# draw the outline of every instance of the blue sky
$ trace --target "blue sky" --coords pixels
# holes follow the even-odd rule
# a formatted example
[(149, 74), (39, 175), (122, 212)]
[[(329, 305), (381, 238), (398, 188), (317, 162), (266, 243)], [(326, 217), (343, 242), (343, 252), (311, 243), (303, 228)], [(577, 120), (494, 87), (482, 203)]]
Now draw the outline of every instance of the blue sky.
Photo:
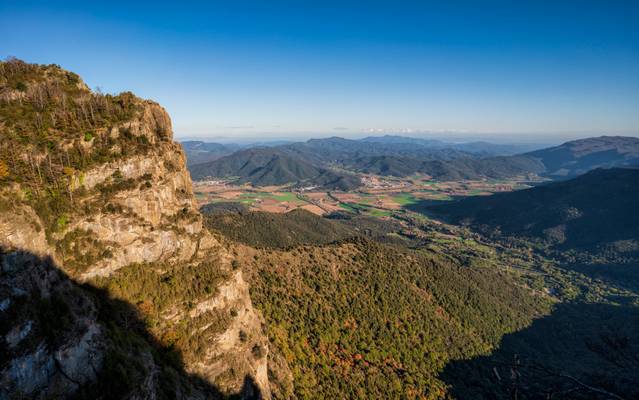
[(484, 133), (541, 137), (639, 133), (639, 2), (635, 1), (365, 1), (360, 2), (338, 1), (244, 1), (174, 2), (41, 2), (4, 0), (0, 1), (0, 57), (13, 56), (32, 62), (57, 63), (80, 74), (89, 85), (111, 93), (127, 90), (162, 103), (171, 114), (177, 137), (260, 137), (359, 136), (373, 132), (407, 132), (414, 136), (433, 131), (440, 136), (450, 132), (467, 135)]

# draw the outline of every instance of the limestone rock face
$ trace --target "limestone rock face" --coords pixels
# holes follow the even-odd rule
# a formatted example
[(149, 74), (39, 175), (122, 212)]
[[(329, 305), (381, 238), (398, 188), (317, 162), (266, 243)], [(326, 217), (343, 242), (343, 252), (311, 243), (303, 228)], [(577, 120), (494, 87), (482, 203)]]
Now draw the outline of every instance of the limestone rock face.
[[(267, 374), (268, 341), (258, 337), (248, 341), (244, 335), (261, 331), (262, 320), (253, 310), (249, 295), (249, 288), (239, 270), (232, 274), (231, 278), (218, 288), (217, 295), (196, 305), (189, 315), (190, 318), (196, 318), (209, 310), (222, 309), (235, 310), (237, 314), (225, 331), (218, 335), (215, 339), (215, 345), (208, 348), (201, 359), (192, 367), (191, 371), (212, 381), (221, 375), (226, 373), (230, 367), (237, 370), (249, 370), (257, 385), (266, 394), (269, 386)], [(245, 349), (236, 357), (229, 359), (226, 354), (237, 352), (237, 349)], [(235, 387), (236, 392), (239, 387)]]
[[(26, 398), (57, 398), (70, 396), (102, 379), (109, 349), (114, 343), (99, 312), (102, 299), (87, 288), (97, 286), (102, 290), (114, 289), (123, 301), (136, 301), (130, 306), (141, 311), (146, 321), (153, 321), (152, 337), (168, 332), (180, 332), (179, 343), (199, 342), (198, 349), (183, 359), (185, 372), (202, 379), (222, 393), (238, 393), (244, 398), (271, 398), (267, 374), (268, 342), (263, 331), (261, 317), (253, 307), (242, 271), (231, 266), (233, 256), (226, 245), (203, 228), (202, 219), (194, 200), (190, 178), (181, 146), (172, 141), (171, 121), (165, 110), (156, 103), (134, 98), (135, 114), (127, 120), (94, 129), (92, 134), (59, 141), (60, 155), (74, 151), (104, 161), (89, 163), (90, 167), (81, 169), (64, 169), (68, 185), (55, 187), (72, 205), (57, 215), (51, 216), (36, 207), (32, 189), (19, 182), (0, 188), (0, 258), (2, 269), (0, 280), (0, 346), (9, 358), (0, 360), (0, 399), (22, 396)], [(197, 276), (216, 275), (215, 282), (202, 291), (190, 290), (188, 301), (171, 295), (178, 289), (167, 289), (154, 300), (141, 293), (126, 291), (126, 274), (134, 268), (164, 288), (169, 270), (174, 283), (180, 283), (182, 270)], [(138, 356), (146, 374), (142, 384), (126, 395), (130, 398), (158, 398), (161, 368), (148, 350)], [(23, 162), (37, 172), (54, 158), (47, 154), (24, 155)], [(192, 398), (211, 397), (202, 386), (195, 385), (189, 390), (175, 389), (175, 397)], [(3, 101), (22, 101), (24, 96), (6, 96)], [(91, 96), (85, 86), (77, 84), (82, 96)], [(170, 338), (156, 337), (159, 343), (172, 343)], [(151, 303), (155, 314), (143, 314)]]
[(39, 217), (31, 208), (25, 207), (16, 207), (10, 212), (0, 213), (0, 238), (2, 246), (7, 246), (11, 248), (17, 248), (26, 249), (38, 255), (46, 255), (50, 249), (45, 237), (45, 233), (40, 227)]

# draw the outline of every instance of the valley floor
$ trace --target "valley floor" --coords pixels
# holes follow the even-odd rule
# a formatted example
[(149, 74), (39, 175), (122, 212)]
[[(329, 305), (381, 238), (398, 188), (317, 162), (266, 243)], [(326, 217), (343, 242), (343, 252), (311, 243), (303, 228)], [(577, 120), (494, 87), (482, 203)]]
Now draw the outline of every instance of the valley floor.
[(338, 211), (347, 211), (377, 217), (386, 217), (397, 211), (401, 211), (404, 206), (417, 203), (445, 201), (466, 196), (486, 195), (497, 192), (505, 192), (529, 187), (530, 182), (522, 178), (503, 180), (485, 180), (440, 182), (431, 180), (428, 176), (419, 175), (403, 178), (390, 177), (375, 175), (361, 175), (363, 185), (359, 190), (346, 192), (340, 191), (322, 191), (312, 187), (300, 188), (292, 188), (287, 185), (259, 187), (247, 184), (239, 185), (230, 180), (195, 181), (194, 186), (195, 196), (199, 205), (220, 202), (236, 202), (249, 206), (250, 210), (281, 213), (301, 208), (318, 215), (323, 215)]

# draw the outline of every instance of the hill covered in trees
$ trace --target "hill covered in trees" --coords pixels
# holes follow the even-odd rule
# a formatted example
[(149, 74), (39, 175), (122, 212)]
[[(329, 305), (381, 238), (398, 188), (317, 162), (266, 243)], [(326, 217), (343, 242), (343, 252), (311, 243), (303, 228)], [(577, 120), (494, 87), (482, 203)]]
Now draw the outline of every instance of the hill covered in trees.
[(291, 392), (299, 398), (445, 398), (448, 388), (438, 376), (449, 360), (465, 358), (486, 353), (497, 346), (502, 335), (524, 328), (536, 317), (549, 311), (550, 301), (542, 296), (531, 296), (528, 290), (516, 284), (508, 274), (477, 265), (471, 268), (462, 266), (455, 261), (429, 251), (410, 251), (401, 247), (385, 245), (362, 238), (355, 238), (343, 242), (317, 246), (299, 246), (286, 250), (267, 249), (261, 250), (239, 249), (241, 267), (250, 272), (251, 296), (267, 321), (267, 331), (275, 352), (287, 361), (292, 372)]
[(340, 213), (334, 213), (326, 217), (316, 215), (303, 209), (298, 209), (285, 213), (274, 213), (250, 211), (245, 206), (235, 203), (212, 203), (201, 208), (207, 227), (228, 237), (235, 241), (259, 248), (286, 248), (303, 245), (321, 245), (359, 236), (383, 240), (386, 235), (398, 231), (401, 227), (397, 222), (382, 220), (372, 217), (356, 216)]
[(304, 186), (313, 186), (333, 189), (350, 190), (360, 185), (359, 178), (348, 174), (338, 173), (312, 164), (287, 154), (275, 148), (256, 148), (239, 151), (211, 162), (191, 166), (190, 171), (193, 179), (203, 179), (209, 177), (226, 178), (230, 177), (236, 178), (239, 183), (250, 183), (261, 186), (292, 184)]
[[(204, 158), (218, 159), (219, 155), (230, 150), (228, 146), (195, 142), (188, 142), (191, 169), (194, 179), (201, 179), (206, 176), (236, 176), (243, 182), (265, 185), (298, 182), (335, 188), (352, 188), (356, 186), (354, 178), (342, 172), (338, 173), (330, 169), (334, 167), (355, 172), (402, 177), (418, 173), (430, 175), (436, 180), (447, 181), (466, 179), (498, 179), (535, 174), (555, 179), (563, 179), (576, 176), (597, 168), (639, 165), (639, 139), (631, 137), (610, 137), (606, 136), (571, 141), (558, 146), (515, 155), (515, 149), (525, 150), (526, 146), (495, 145), (482, 142), (452, 144), (430, 139), (411, 138), (389, 135), (355, 140), (335, 137), (261, 148), (243, 149), (220, 160), (207, 163), (198, 162)], [(212, 149), (198, 152), (208, 146)]]
[(426, 174), (436, 180), (447, 181), (491, 178), (498, 179), (537, 173), (543, 170), (543, 166), (537, 161), (528, 157), (500, 157), (484, 158), (462, 157), (445, 160), (422, 160), (414, 158), (393, 156), (376, 156), (359, 158), (345, 163), (346, 167), (361, 172), (402, 177), (417, 173)]
[[(439, 242), (436, 246), (415, 250), (357, 237), (339, 242), (321, 245), (303, 245), (285, 249), (264, 248), (259, 251), (244, 247), (238, 248), (240, 267), (248, 270), (252, 297), (264, 316), (275, 359), (285, 359), (292, 375), (280, 374), (276, 365), (272, 365), (273, 384), (301, 398), (444, 398), (511, 399), (514, 389), (521, 398), (544, 398), (552, 392), (557, 399), (608, 399), (610, 393), (631, 399), (636, 393), (636, 384), (634, 351), (639, 348), (638, 315), (636, 305), (618, 306), (615, 301), (632, 301), (638, 296), (615, 290), (589, 278), (548, 265), (532, 275), (546, 283), (560, 278), (569, 286), (551, 296), (541, 285), (538, 291), (527, 285), (515, 271), (526, 271), (532, 264), (523, 253), (505, 251), (501, 256), (479, 246), (476, 251), (460, 256), (459, 248), (467, 252), (469, 244)], [(556, 303), (565, 296), (570, 296), (574, 302)], [(513, 381), (510, 374), (513, 370), (522, 377)], [(574, 381), (585, 382), (586, 386), (576, 385)]]
[[(544, 167), (533, 158), (504, 156), (483, 158), (479, 155), (485, 154), (486, 145), (476, 152), (457, 150), (452, 144), (431, 140), (396, 137), (367, 138), (356, 140), (335, 137), (323, 139), (313, 139), (303, 142), (275, 146), (244, 149), (223, 157), (217, 156), (229, 149), (212, 143), (184, 142), (191, 160), (189, 168), (194, 179), (201, 180), (207, 177), (235, 177), (239, 183), (247, 182), (261, 186), (293, 183), (305, 186), (318, 186), (331, 189), (351, 190), (359, 185), (359, 179), (343, 171), (350, 171), (403, 177), (417, 173), (427, 174), (438, 180), (447, 180), (512, 177), (539, 172)], [(208, 162), (197, 162), (207, 156), (215, 160)], [(335, 172), (334, 167), (338, 167), (343, 172)]]
[(261, 247), (284, 248), (306, 244), (325, 244), (356, 235), (355, 230), (343, 224), (316, 215), (302, 209), (298, 209), (285, 213), (273, 213), (249, 211), (219, 213), (208, 207), (204, 207), (202, 211), (206, 217), (206, 223), (209, 228), (221, 233), (234, 240), (255, 247)]
[(385, 135), (381, 136), (371, 136), (361, 139), (361, 141), (385, 144), (406, 144), (434, 149), (449, 149), (487, 157), (492, 156), (503, 156), (520, 154), (529, 151), (544, 147), (543, 145), (527, 144), (501, 144), (482, 141), (476, 141), (455, 143), (447, 142), (435, 139), (410, 137), (395, 135)]
[[(634, 396), (632, 353), (639, 345), (635, 322), (636, 308), (630, 305), (638, 295), (570, 270), (523, 247), (512, 247), (495, 242), (462, 228), (404, 217), (409, 226), (391, 220), (365, 231), (366, 221), (355, 222), (343, 217), (321, 217), (304, 212), (277, 214), (254, 212), (213, 205), (206, 220), (210, 228), (248, 246), (237, 246), (238, 267), (248, 272), (253, 300), (264, 315), (272, 353), (271, 376), (278, 393), (292, 394), (300, 398), (321, 398), (346, 396), (354, 398), (447, 398), (510, 399), (514, 389), (521, 398), (543, 398), (552, 392), (557, 399), (606, 399), (610, 396), (574, 385), (573, 378), (623, 396)], [(386, 241), (387, 237), (414, 236), (412, 241)], [(513, 367), (522, 378), (514, 382), (509, 375)], [(616, 301), (628, 306), (618, 308)], [(289, 369), (278, 368), (285, 362)], [(618, 334), (610, 334), (616, 325)]]

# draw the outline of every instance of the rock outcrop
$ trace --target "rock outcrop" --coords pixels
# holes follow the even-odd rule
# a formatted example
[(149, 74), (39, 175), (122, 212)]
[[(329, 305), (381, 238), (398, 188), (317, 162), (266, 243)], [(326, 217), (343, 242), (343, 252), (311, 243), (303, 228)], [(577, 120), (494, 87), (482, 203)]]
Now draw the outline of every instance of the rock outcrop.
[[(0, 399), (18, 397), (39, 398), (89, 396), (115, 374), (124, 372), (132, 382), (118, 395), (131, 398), (207, 398), (239, 393), (244, 398), (271, 398), (267, 372), (268, 346), (261, 317), (251, 305), (248, 287), (227, 246), (202, 227), (202, 217), (197, 210), (182, 147), (173, 141), (170, 117), (160, 105), (128, 94), (107, 96), (90, 92), (77, 76), (54, 66), (36, 66), (14, 60), (0, 64), (0, 253), (2, 269), (0, 279), (1, 358), (0, 363)], [(132, 344), (119, 336), (134, 328), (144, 344)], [(175, 383), (167, 388), (166, 375)], [(136, 366), (125, 365), (127, 360), (135, 360)], [(131, 355), (134, 346), (140, 354)]]

